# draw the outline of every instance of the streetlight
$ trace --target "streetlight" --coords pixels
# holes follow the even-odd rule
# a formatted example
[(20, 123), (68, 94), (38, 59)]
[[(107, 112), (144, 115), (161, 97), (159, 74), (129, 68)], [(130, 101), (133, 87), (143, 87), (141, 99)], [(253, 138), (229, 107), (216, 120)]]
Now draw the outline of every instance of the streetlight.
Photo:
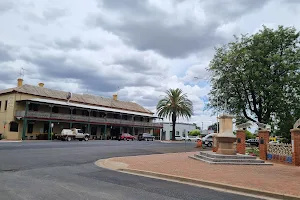
[[(217, 111), (217, 133), (219, 133), (219, 115), (218, 117), (219, 113), (218, 115), (218, 109)], [(194, 79), (200, 80), (204, 80), (206, 81), (209, 79), (205, 78), (194, 77)], [(217, 107), (219, 107), (219, 98), (217, 95)], [(218, 92), (218, 83), (216, 84), (217, 90)]]

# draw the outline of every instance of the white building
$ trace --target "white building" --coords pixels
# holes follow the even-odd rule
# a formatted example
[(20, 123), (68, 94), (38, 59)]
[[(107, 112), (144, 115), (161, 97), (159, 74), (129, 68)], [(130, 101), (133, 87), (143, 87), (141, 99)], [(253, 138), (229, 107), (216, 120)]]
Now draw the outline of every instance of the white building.
[[(176, 136), (180, 136), (184, 137), (191, 131), (196, 129), (196, 125), (195, 124), (187, 123), (176, 123), (175, 129), (176, 133), (175, 134)], [(161, 140), (171, 140), (172, 136), (172, 122), (163, 122), (163, 129), (161, 131)]]

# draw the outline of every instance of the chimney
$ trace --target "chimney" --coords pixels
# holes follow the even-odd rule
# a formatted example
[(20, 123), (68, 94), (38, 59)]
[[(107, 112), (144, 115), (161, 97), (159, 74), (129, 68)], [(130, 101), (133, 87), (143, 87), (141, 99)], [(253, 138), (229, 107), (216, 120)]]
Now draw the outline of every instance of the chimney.
[(44, 83), (39, 83), (38, 86), (40, 87), (44, 87)]
[(113, 100), (116, 100), (114, 101), (118, 100), (118, 95), (116, 94), (113, 95)]
[(19, 78), (18, 80), (17, 78), (17, 86), (20, 87), (23, 85), (23, 79)]

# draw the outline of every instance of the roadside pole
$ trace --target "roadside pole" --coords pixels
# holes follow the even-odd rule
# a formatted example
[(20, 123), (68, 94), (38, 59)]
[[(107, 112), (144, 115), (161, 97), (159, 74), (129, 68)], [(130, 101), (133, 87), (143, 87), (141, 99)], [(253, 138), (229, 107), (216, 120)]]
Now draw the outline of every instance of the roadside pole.
[(186, 138), (185, 141), (185, 154), (187, 152), (186, 149)]

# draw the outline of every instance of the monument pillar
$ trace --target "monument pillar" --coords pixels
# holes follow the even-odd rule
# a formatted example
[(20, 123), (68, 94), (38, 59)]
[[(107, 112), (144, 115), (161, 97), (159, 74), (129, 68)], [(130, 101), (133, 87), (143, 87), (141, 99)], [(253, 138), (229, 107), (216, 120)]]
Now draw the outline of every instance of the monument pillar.
[(218, 154), (231, 155), (235, 155), (236, 153), (236, 151), (234, 147), (234, 142), (236, 141), (236, 137), (233, 133), (233, 124), (232, 122), (233, 116), (224, 114), (219, 117), (220, 129), (220, 130), (219, 134), (216, 135), (217, 145), (217, 149), (216, 153)]
[(246, 146), (246, 130), (238, 130), (237, 129), (236, 134), (237, 139), (236, 146), (237, 153), (241, 154), (245, 154)]
[(269, 141), (269, 131), (267, 130), (260, 130), (258, 131), (259, 141), (259, 149), (260, 159), (265, 160), (267, 160), (267, 152)]

